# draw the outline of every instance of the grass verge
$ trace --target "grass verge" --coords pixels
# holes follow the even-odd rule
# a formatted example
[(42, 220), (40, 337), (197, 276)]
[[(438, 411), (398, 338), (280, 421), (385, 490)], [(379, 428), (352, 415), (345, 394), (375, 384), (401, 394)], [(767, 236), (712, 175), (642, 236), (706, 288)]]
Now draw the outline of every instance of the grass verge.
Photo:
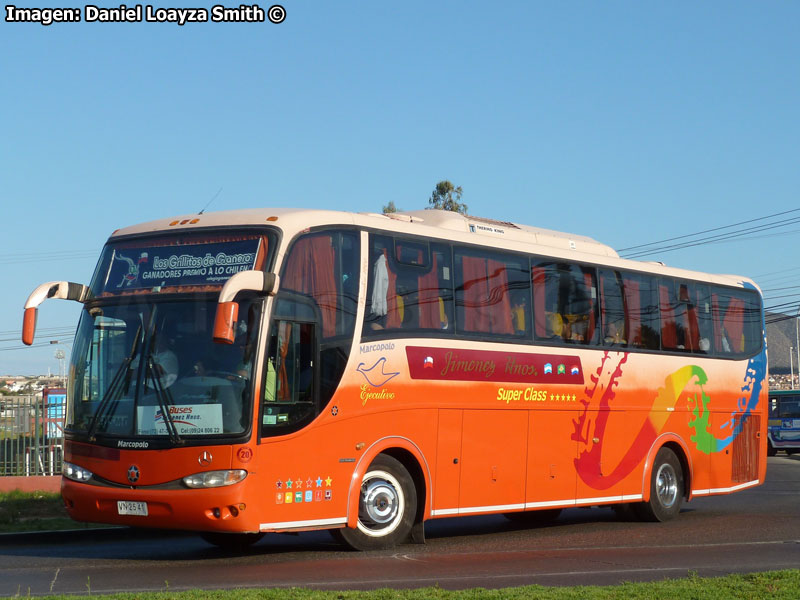
[[(162, 592), (81, 596), (85, 599), (120, 600), (317, 600), (546, 600), (672, 600), (758, 600), (762, 599), (797, 600), (800, 587), (800, 569), (710, 578), (704, 578), (691, 574), (687, 578), (645, 583), (626, 583), (616, 586), (547, 587), (529, 586), (488, 590), (480, 588), (454, 591), (431, 587), (413, 590), (338, 591), (321, 591), (298, 588), (280, 589), (245, 589), (222, 591), (193, 590), (177, 592), (169, 591), (168, 581)], [(42, 599), (71, 599), (75, 596), (43, 596)], [(25, 590), (20, 590), (20, 595), (25, 596)]]
[(30, 531), (45, 531), (88, 528), (92, 526), (73, 521), (68, 515), (63, 505), (60, 495), (56, 493), (10, 491), (12, 492), (0, 492), (0, 533), (12, 533)]

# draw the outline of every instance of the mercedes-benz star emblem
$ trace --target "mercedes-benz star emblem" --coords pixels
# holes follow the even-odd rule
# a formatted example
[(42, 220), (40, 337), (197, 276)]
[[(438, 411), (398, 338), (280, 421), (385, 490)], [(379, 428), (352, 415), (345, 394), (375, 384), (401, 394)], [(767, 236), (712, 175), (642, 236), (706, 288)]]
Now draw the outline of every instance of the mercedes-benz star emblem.
[(136, 465), (131, 465), (128, 469), (127, 473), (127, 477), (130, 483), (135, 484), (139, 480), (140, 476), (140, 471)]
[(213, 459), (212, 455), (209, 451), (205, 451), (199, 456), (198, 461), (201, 466), (206, 466), (210, 465)]

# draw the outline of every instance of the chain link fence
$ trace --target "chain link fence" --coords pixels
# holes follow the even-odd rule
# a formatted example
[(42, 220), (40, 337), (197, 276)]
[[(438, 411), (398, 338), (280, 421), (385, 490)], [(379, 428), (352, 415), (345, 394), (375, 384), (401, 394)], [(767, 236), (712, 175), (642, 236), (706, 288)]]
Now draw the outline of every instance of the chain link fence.
[(60, 475), (63, 458), (63, 429), (65, 413), (66, 395), (64, 389), (49, 389), (41, 395), (31, 396), (10, 396), (0, 397), (0, 476), (27, 476)]

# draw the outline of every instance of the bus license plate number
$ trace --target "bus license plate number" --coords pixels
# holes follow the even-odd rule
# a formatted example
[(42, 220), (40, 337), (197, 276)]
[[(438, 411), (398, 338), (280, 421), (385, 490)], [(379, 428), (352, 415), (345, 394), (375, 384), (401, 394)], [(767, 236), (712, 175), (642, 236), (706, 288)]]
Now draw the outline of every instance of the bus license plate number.
[(148, 516), (147, 502), (125, 501), (117, 501), (118, 509), (118, 515)]

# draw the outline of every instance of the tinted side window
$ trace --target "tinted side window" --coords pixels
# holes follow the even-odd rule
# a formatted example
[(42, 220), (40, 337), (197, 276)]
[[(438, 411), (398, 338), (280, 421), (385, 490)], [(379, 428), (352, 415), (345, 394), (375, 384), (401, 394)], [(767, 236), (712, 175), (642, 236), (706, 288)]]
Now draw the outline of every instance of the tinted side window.
[(454, 331), (451, 250), (447, 244), (430, 243), (426, 240), (397, 238), (372, 234), (370, 244), (368, 291), (365, 314), (365, 324), (362, 335), (366, 337), (386, 331)]
[(714, 339), (717, 352), (723, 355), (751, 355), (757, 352), (762, 342), (761, 317), (759, 297), (755, 294), (743, 291), (714, 288), (711, 294), (711, 299), (714, 327)]
[(515, 255), (487, 252), (464, 248), (456, 248), (454, 255), (456, 289), (455, 293), (457, 328), (458, 333), (476, 333), (506, 336), (526, 336), (529, 327), (530, 281), (528, 258)]
[(535, 335), (538, 340), (560, 340), (581, 344), (595, 343), (599, 340), (597, 291), (595, 269), (568, 263), (538, 262), (532, 266), (532, 276), (534, 292), (535, 324)]
[(616, 271), (600, 270), (599, 275), (601, 306), (601, 320), (603, 329), (602, 344), (609, 346), (628, 346), (628, 332), (630, 328), (630, 321), (626, 308), (626, 297), (624, 291), (622, 274)]
[(624, 273), (622, 278), (627, 314), (627, 339), (630, 346), (647, 349), (656, 350), (660, 348), (660, 329), (659, 306), (655, 279), (649, 276), (631, 273)]
[(323, 340), (339, 336), (352, 336), (357, 301), (358, 281), (358, 240), (354, 232), (344, 232), (326, 231), (307, 235), (298, 239), (290, 248), (281, 277), (280, 288), (286, 291), (291, 291), (310, 296), (319, 309), (321, 315)]

